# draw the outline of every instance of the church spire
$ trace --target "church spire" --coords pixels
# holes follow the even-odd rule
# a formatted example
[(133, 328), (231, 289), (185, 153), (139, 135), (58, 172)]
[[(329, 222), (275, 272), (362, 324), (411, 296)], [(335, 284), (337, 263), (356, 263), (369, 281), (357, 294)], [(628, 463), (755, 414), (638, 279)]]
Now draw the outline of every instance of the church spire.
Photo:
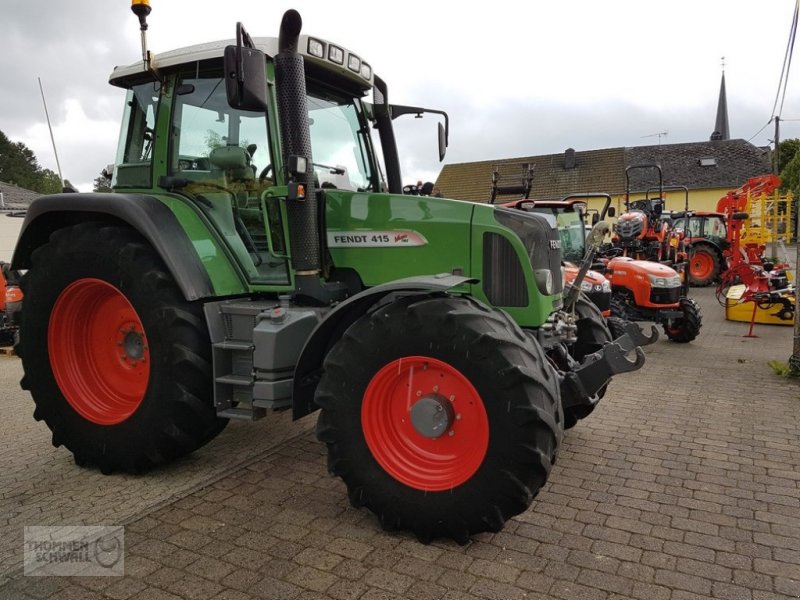
[(724, 56), (722, 66), (723, 66), (720, 90), (715, 125), (714, 131), (711, 135), (710, 140), (714, 141), (719, 140), (730, 140), (730, 135), (728, 117), (727, 102), (725, 82), (724, 61)]

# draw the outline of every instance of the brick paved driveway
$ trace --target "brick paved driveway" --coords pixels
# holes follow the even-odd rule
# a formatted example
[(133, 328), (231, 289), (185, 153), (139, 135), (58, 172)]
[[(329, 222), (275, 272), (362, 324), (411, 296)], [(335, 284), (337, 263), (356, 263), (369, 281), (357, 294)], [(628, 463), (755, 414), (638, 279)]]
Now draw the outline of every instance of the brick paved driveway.
[[(602, 405), (568, 434), (548, 484), (528, 511), (512, 520), (501, 533), (479, 535), (466, 547), (444, 541), (422, 546), (409, 535), (383, 532), (370, 512), (350, 508), (341, 482), (326, 475), (324, 448), (312, 438), (313, 419), (290, 425), (285, 415), (248, 426), (234, 424), (216, 441), (182, 462), (142, 477), (104, 476), (74, 466), (66, 450), (51, 448), (45, 426), (32, 422), (27, 398), (13, 386), (20, 370), (14, 359), (0, 360), (0, 377), (5, 388), (0, 460), (0, 574), (0, 598), (236, 599), (253, 598), (429, 599), (522, 598), (685, 600), (697, 598), (768, 600), (800, 596), (800, 382), (777, 378), (765, 363), (771, 359), (786, 360), (791, 352), (791, 329), (757, 326), (758, 339), (743, 338), (747, 325), (726, 322), (709, 289), (696, 292), (706, 319), (700, 339), (687, 346), (660, 341), (648, 349), (648, 364), (639, 372), (615, 379)], [(19, 576), (22, 525), (126, 523), (125, 578), (29, 578)]]

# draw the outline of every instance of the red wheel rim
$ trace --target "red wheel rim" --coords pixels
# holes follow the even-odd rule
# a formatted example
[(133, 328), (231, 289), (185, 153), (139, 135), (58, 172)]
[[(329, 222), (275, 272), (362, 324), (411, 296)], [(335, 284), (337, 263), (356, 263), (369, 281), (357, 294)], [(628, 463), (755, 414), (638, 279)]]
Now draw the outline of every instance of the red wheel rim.
[(697, 252), (693, 254), (690, 266), (690, 270), (692, 277), (698, 280), (705, 280), (711, 276), (714, 266), (713, 258), (707, 252)]
[(148, 386), (150, 367), (149, 349), (141, 320), (133, 307), (120, 290), (105, 281), (92, 278), (76, 280), (61, 292), (51, 314), (48, 330), (48, 344), (51, 367), (60, 390), (73, 409), (89, 421), (102, 425), (113, 425), (124, 421), (134, 413), (142, 402)]
[[(361, 422), (366, 442), (374, 458), (392, 477), (413, 488), (428, 491), (441, 491), (453, 488), (469, 480), (483, 463), (489, 443), (489, 422), (482, 399), (468, 379), (459, 371), (448, 364), (436, 359), (420, 356), (409, 356), (389, 362), (375, 374), (366, 389), (362, 403)], [(425, 405), (432, 406), (443, 406), (450, 417), (436, 436), (422, 434), (411, 418)]]

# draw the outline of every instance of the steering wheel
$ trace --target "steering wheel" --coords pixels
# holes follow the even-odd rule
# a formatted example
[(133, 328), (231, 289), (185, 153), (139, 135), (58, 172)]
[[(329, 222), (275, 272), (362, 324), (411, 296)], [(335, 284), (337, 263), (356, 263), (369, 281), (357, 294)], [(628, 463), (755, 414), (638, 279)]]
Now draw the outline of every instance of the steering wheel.
[(598, 247), (597, 255), (606, 258), (614, 258), (623, 255), (623, 249), (618, 247), (613, 246), (605, 244), (599, 248)]
[(267, 179), (267, 178), (269, 174), (272, 170), (272, 164), (268, 164), (261, 172), (259, 176), (259, 182), (262, 182)]

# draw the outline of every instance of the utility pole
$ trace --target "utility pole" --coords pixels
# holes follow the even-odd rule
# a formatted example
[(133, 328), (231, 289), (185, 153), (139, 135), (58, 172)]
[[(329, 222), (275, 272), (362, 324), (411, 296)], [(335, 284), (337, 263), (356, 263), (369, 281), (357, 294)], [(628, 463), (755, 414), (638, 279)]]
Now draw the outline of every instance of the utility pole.
[[(800, 275), (800, 210), (798, 210), (795, 226), (795, 235), (796, 251), (794, 284), (795, 298), (794, 324), (793, 353), (789, 360), (790, 373), (794, 376), (800, 377), (800, 288), (798, 287)], [(800, 198), (794, 200), (797, 202)]]
[[(797, 221), (795, 224), (795, 248), (796, 250), (794, 262), (794, 338), (792, 346), (792, 355), (789, 359), (789, 367), (792, 375), (796, 377), (800, 377), (800, 295), (798, 287), (798, 277), (800, 277), (800, 209), (797, 212)], [(800, 199), (799, 197), (795, 202)]]
[[(800, 209), (797, 215), (797, 221), (795, 225), (796, 250), (794, 286), (795, 292), (793, 352), (789, 360), (790, 373), (794, 376), (800, 376), (800, 290), (798, 287), (800, 275)], [(775, 138), (774, 136), (775, 147), (773, 167), (773, 173), (777, 176), (779, 175), (780, 155), (780, 134), (779, 127), (780, 117), (775, 115)], [(771, 253), (775, 255), (775, 233), (777, 229), (776, 219), (773, 219), (773, 231), (771, 244), (772, 248)]]
[[(780, 131), (779, 129), (780, 117), (775, 115), (775, 137), (774, 139), (775, 147), (773, 169), (774, 176), (779, 176), (780, 172)], [(777, 224), (777, 204), (773, 208), (773, 216), (771, 226), (770, 258), (773, 260), (777, 257), (777, 233), (778, 229)]]

